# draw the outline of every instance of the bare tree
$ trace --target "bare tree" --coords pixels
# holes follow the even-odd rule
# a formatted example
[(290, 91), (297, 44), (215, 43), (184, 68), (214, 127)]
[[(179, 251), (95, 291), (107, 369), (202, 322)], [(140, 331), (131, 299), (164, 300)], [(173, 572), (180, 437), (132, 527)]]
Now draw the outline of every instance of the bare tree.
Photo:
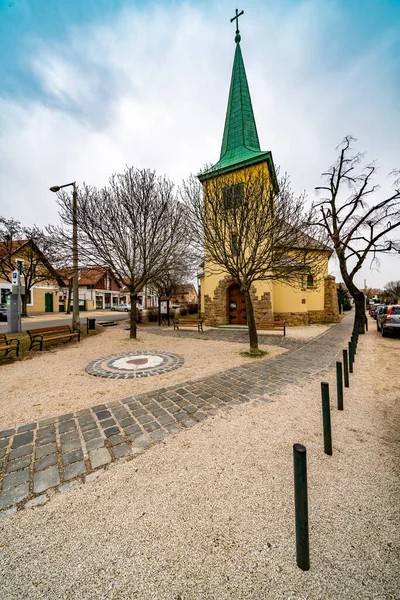
[(188, 244), (187, 239), (183, 239), (177, 246), (171, 254), (170, 259), (165, 265), (163, 271), (153, 280), (149, 282), (152, 288), (156, 291), (158, 296), (165, 296), (168, 300), (176, 289), (194, 276), (196, 271), (197, 258)]
[(387, 283), (384, 289), (384, 295), (387, 300), (388, 301), (392, 303), (398, 303), (400, 300), (400, 282), (399, 280), (397, 281), (392, 281)]
[(380, 187), (371, 183), (377, 170), (374, 163), (359, 167), (363, 157), (360, 153), (354, 154), (351, 146), (354, 138), (347, 136), (338, 148), (339, 155), (335, 163), (323, 176), (326, 180), (326, 185), (315, 188), (325, 195), (322, 199), (314, 203), (315, 221), (326, 233), (333, 244), (343, 280), (355, 303), (355, 323), (362, 334), (365, 330), (365, 304), (364, 293), (354, 284), (354, 278), (369, 257), (372, 265), (377, 262), (380, 254), (400, 251), (400, 240), (393, 237), (395, 230), (400, 224), (400, 200), (399, 171), (393, 172), (394, 180), (393, 192), (386, 198), (375, 200), (375, 195)]
[[(44, 232), (37, 227), (26, 227), (16, 220), (0, 217), (0, 277), (11, 283), (12, 279), (12, 271), (18, 270), (22, 278), (22, 283), (25, 288), (25, 293), (21, 295), (21, 316), (27, 316), (27, 306), (30, 293), (35, 284), (53, 279), (61, 283), (54, 267), (55, 258), (52, 246)], [(47, 259), (52, 256), (52, 265)]]
[[(85, 186), (78, 190), (77, 206), (79, 237), (79, 256), (85, 261), (87, 266), (106, 266), (110, 268), (119, 284), (128, 288), (131, 306), (130, 329), (130, 337), (136, 338), (136, 302), (138, 293), (150, 282), (154, 282), (165, 272), (177, 248), (182, 246), (187, 230), (184, 208), (174, 195), (172, 183), (164, 177), (158, 177), (154, 171), (137, 169), (130, 167), (121, 174), (110, 177), (109, 185), (101, 189)], [(61, 220), (66, 228), (59, 229), (59, 233), (67, 235), (72, 223), (71, 196), (65, 193), (58, 193)]]
[(310, 216), (305, 210), (305, 197), (294, 197), (287, 175), (282, 177), (277, 195), (264, 168), (254, 169), (239, 179), (234, 175), (205, 180), (203, 189), (197, 178), (193, 176), (183, 184), (182, 196), (189, 210), (193, 236), (199, 253), (203, 251), (205, 267), (209, 273), (228, 273), (239, 286), (244, 296), (250, 341), (250, 353), (259, 354), (255, 320), (250, 291), (252, 284), (258, 281), (280, 281), (290, 286), (299, 286), (302, 277), (312, 272), (315, 277), (322, 269), (321, 250), (329, 250), (321, 241), (313, 237), (314, 232), (310, 226)]

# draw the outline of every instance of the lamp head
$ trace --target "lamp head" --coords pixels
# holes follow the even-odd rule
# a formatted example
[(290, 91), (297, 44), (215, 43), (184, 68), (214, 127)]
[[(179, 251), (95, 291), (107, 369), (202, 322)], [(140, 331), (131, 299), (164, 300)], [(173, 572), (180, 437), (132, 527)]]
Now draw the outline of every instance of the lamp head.
[(52, 186), (51, 188), (50, 186), (50, 191), (54, 192), (58, 192), (60, 190), (60, 186)]

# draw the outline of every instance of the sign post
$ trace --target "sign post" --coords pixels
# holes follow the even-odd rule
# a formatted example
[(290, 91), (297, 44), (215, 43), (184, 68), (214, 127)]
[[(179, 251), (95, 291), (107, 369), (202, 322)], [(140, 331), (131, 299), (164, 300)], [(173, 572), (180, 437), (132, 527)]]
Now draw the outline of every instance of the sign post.
[(12, 273), (12, 288), (7, 307), (7, 329), (9, 333), (21, 332), (21, 295), (20, 274), (18, 270), (14, 270)]

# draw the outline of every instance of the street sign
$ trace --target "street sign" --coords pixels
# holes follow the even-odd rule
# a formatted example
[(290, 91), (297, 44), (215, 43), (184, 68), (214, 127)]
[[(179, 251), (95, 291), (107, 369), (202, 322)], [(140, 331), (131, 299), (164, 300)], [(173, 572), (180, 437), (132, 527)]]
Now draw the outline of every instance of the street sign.
[(18, 270), (14, 270), (12, 273), (12, 285), (18, 286), (20, 282), (20, 274)]

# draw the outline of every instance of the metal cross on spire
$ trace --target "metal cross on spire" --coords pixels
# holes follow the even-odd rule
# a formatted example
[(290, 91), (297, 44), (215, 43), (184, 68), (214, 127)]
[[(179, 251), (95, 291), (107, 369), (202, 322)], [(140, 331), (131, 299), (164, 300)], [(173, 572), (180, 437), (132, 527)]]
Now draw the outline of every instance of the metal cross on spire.
[(243, 9), (239, 14), (238, 9), (236, 9), (236, 15), (232, 18), (230, 20), (231, 24), (235, 19), (236, 21), (236, 31), (235, 42), (238, 43), (240, 42), (241, 38), (239, 31), (238, 22), (239, 17), (244, 14), (244, 13)]

